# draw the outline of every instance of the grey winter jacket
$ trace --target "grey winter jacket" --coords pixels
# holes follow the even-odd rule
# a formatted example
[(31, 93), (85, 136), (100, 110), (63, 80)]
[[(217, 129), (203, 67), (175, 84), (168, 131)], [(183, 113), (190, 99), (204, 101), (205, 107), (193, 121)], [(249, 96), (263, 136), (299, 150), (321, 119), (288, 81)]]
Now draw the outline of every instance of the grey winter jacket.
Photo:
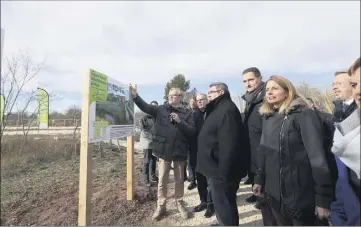
[(142, 148), (143, 149), (152, 149), (151, 144), (153, 140), (152, 137), (153, 135), (151, 131), (152, 128), (155, 123), (155, 119), (150, 115), (145, 115), (141, 120), (141, 125), (140, 144)]

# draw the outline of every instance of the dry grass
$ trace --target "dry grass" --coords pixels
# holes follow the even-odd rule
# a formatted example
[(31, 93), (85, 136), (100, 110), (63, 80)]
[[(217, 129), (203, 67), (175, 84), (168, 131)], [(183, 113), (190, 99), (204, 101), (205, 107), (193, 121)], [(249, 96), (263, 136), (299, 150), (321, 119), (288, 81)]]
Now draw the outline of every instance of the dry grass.
[[(38, 139), (30, 138), (24, 140), (20, 137), (2, 137), (1, 156), (1, 225), (77, 225), (78, 182), (79, 162), (78, 153), (75, 149), (77, 141), (67, 138), (55, 140), (51, 137)], [(103, 158), (94, 146), (93, 161), (93, 173), (92, 222), (96, 225), (139, 225), (145, 217), (149, 216), (155, 205), (155, 190), (144, 187), (140, 181), (139, 170), (135, 175), (135, 201), (126, 201), (125, 156), (124, 149), (120, 151), (115, 147), (106, 151)], [(139, 166), (140, 157), (136, 156), (136, 162)]]
[(21, 136), (3, 136), (1, 143), (1, 170), (2, 177), (8, 177), (15, 176), (28, 171), (36, 167), (40, 168), (46, 164), (48, 164), (63, 158), (70, 159), (77, 143), (77, 141), (73, 139), (65, 137), (61, 139), (54, 139), (54, 137), (47, 137), (43, 136), (42, 138), (31, 137), (29, 136), (26, 140)]

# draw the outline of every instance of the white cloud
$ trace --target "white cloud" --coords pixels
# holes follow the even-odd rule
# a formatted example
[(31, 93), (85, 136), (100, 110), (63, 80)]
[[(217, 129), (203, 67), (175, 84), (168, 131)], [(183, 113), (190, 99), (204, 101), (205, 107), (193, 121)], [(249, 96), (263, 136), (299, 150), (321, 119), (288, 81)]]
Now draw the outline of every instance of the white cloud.
[(6, 29), (4, 55), (9, 56), (20, 49), (30, 48), (34, 58), (40, 60), (46, 57), (47, 67), (33, 84), (42, 83), (48, 86), (50, 90), (81, 91), (81, 75), (84, 70), (90, 67), (102, 72), (119, 81), (147, 84), (166, 82), (173, 75), (181, 71), (189, 79), (212, 75), (224, 75), (236, 73), (249, 66), (256, 66), (265, 71), (285, 73), (320, 73), (347, 68), (360, 54), (360, 2), (313, 2), (309, 1), (299, 2), (187, 2), (124, 2), (120, 1), (106, 2), (85, 2), (57, 1), (32, 2), (1, 2), (1, 26)]

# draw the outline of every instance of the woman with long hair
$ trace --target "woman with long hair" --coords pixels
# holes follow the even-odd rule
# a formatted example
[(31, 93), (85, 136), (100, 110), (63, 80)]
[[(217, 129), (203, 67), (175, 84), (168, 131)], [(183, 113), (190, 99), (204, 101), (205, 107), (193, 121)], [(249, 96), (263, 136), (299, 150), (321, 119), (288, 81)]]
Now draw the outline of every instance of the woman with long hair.
[(262, 137), (259, 149), (258, 162), (253, 193), (257, 196), (262, 196), (266, 195), (273, 214), (277, 221), (277, 225), (328, 225), (329, 209), (330, 205), (333, 200), (333, 190), (331, 176), (323, 144), (323, 136), (321, 122), (313, 109), (309, 108), (306, 99), (300, 96), (291, 82), (286, 78), (279, 76), (271, 76), (266, 83), (266, 94), (263, 105), (260, 108), (260, 113), (264, 116), (263, 122)]

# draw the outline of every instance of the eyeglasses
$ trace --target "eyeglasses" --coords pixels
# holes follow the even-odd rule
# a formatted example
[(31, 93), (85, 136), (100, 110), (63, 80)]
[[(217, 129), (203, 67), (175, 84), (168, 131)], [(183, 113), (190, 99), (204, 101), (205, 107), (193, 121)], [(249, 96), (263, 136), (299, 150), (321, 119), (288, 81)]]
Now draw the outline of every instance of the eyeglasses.
[(212, 94), (215, 93), (222, 91), (220, 90), (216, 90), (214, 91), (208, 91), (208, 94)]
[(168, 97), (179, 97), (180, 95), (175, 94), (173, 95), (168, 95)]

